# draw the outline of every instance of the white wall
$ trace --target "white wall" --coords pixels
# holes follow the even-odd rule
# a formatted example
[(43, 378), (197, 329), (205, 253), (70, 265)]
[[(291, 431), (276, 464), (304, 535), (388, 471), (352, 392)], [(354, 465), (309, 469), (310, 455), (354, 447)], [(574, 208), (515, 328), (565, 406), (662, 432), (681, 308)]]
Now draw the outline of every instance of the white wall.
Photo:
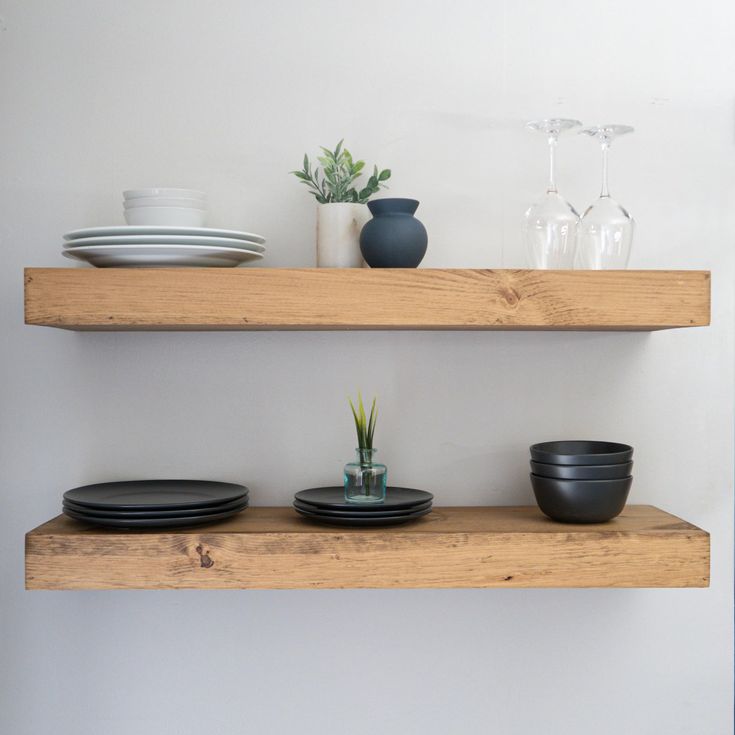
[[(2, 346), (0, 369), (0, 734), (124, 735), (276, 733), (578, 735), (731, 734), (732, 650), (733, 255), (735, 11), (731, 3), (486, 1), (345, 3), (328, 1), (0, 0), (0, 283)], [(194, 186), (210, 192), (213, 224), (264, 232), (270, 247), (266, 266), (312, 266), (315, 204), (288, 173), (305, 153), (344, 137), (354, 153), (394, 170), (391, 193), (416, 196), (431, 238), (426, 266), (523, 266), (518, 218), (545, 183), (544, 140), (522, 130), (526, 119), (553, 115), (636, 125), (637, 132), (615, 145), (611, 160), (611, 188), (639, 223), (631, 267), (713, 269), (713, 324), (710, 328), (645, 334), (557, 333), (72, 333), (22, 326), (22, 266), (63, 266), (59, 236), (69, 228), (121, 222), (120, 191), (130, 186)], [(57, 513), (63, 490), (86, 482), (152, 476), (190, 476), (247, 482), (256, 504), (285, 504), (298, 488), (335, 481), (354, 444), (344, 396), (358, 388), (380, 396), (382, 413), (377, 439), (394, 481), (431, 489), (441, 504), (532, 503), (527, 474), (527, 444), (550, 437), (593, 436), (629, 441), (637, 447), (633, 502), (656, 504), (712, 532), (712, 586), (706, 590), (400, 591), (96, 593), (32, 593), (23, 591), (23, 533)], [(560, 187), (582, 209), (598, 194), (599, 159), (593, 141), (571, 136), (560, 145)]]

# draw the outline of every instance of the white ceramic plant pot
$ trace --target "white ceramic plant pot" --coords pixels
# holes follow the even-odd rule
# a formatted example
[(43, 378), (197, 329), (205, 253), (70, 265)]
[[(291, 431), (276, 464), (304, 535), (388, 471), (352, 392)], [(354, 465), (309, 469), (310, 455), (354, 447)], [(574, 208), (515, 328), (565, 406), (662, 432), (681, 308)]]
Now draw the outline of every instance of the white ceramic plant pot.
[(367, 205), (350, 203), (317, 204), (317, 267), (334, 268), (364, 267), (364, 261), (360, 250), (359, 239), (361, 228), (371, 218)]

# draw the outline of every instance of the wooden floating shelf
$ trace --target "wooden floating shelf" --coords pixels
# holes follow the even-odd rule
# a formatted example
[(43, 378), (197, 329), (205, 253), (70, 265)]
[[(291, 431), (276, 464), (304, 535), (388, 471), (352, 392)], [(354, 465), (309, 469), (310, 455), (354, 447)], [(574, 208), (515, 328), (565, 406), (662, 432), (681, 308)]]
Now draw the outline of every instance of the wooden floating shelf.
[(607, 524), (581, 525), (558, 524), (545, 518), (536, 507), (443, 507), (409, 525), (367, 529), (321, 526), (302, 519), (290, 508), (254, 507), (224, 522), (195, 528), (140, 531), (102, 529), (59, 516), (26, 535), (26, 588), (47, 590), (116, 589), (284, 589), (353, 588), (706, 587), (709, 583), (709, 534), (652, 506), (628, 506), (621, 516)]
[(77, 330), (338, 330), (342, 329), (569, 330), (595, 330), (646, 331), (679, 327), (706, 326), (710, 318), (710, 274), (706, 271), (586, 271), (444, 269), (273, 269), (261, 268), (141, 269), (29, 268), (25, 271), (25, 323)]

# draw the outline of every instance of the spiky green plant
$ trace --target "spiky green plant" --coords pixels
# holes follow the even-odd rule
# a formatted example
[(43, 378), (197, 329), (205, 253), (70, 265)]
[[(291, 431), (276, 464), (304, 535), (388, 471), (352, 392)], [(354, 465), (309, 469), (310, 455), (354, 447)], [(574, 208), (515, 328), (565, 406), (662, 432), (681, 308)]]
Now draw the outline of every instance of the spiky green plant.
[(372, 402), (369, 419), (366, 414), (361, 393), (358, 391), (358, 402), (357, 409), (350, 398), (348, 399), (352, 412), (356, 427), (359, 450), (373, 450), (373, 439), (377, 417), (376, 397), (374, 397)]

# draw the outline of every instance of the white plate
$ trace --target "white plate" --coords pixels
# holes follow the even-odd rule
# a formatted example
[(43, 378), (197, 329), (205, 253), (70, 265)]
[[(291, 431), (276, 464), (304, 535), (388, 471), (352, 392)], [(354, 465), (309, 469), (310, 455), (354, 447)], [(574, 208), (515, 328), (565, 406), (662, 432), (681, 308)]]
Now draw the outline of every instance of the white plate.
[(97, 267), (159, 267), (163, 266), (190, 267), (233, 267), (251, 260), (262, 259), (263, 253), (236, 248), (177, 245), (137, 244), (139, 245), (128, 245), (88, 246), (62, 251), (64, 257), (88, 262)]
[(80, 247), (111, 245), (185, 245), (219, 247), (254, 250), (253, 251), (262, 253), (266, 251), (262, 245), (242, 239), (219, 237), (200, 237), (181, 235), (128, 235), (125, 236), (89, 237), (68, 241), (63, 244), (64, 249), (74, 250)]
[(158, 235), (216, 237), (233, 238), (263, 244), (265, 243), (265, 238), (256, 234), (238, 231), (210, 228), (166, 226), (106, 226), (78, 229), (67, 233), (63, 236), (63, 240), (73, 240), (89, 237), (144, 235)]

